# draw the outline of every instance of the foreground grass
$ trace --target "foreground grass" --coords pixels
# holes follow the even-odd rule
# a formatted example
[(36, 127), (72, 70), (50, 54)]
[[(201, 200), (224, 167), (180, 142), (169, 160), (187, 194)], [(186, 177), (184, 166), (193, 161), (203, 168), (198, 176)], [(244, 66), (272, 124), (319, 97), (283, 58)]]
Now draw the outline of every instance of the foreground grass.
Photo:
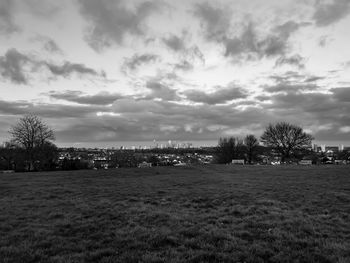
[(83, 171), (17, 174), (0, 174), (0, 262), (268, 262), (350, 262), (350, 166), (316, 167), (261, 167), (205, 166), (201, 167), (189, 167), (137, 169), (120, 169), (105, 171)]

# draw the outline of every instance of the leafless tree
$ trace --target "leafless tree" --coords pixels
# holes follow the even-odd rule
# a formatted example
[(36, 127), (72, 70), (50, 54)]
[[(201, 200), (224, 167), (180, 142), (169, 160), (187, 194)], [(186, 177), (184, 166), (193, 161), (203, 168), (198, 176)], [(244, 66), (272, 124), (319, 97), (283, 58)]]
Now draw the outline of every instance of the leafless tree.
[(227, 138), (220, 138), (219, 141), (218, 145), (216, 149), (216, 162), (219, 163), (231, 163), (233, 159), (242, 158), (244, 158), (244, 148), (243, 141), (238, 138), (231, 137)]
[(245, 137), (244, 141), (246, 148), (248, 160), (248, 163), (251, 164), (255, 153), (257, 148), (259, 144), (258, 140), (254, 135), (250, 134)]
[(35, 153), (40, 152), (40, 149), (44, 147), (46, 144), (55, 139), (54, 133), (52, 129), (48, 125), (44, 123), (42, 119), (37, 116), (30, 114), (28, 114), (19, 119), (18, 123), (11, 128), (9, 132), (12, 136), (11, 141), (15, 143), (26, 151), (27, 156), (30, 166), (30, 171), (33, 166), (34, 157)]
[(261, 141), (267, 146), (269, 146), (273, 148), (280, 153), (283, 161), (286, 159), (290, 158), (293, 153), (298, 150), (304, 149), (310, 146), (313, 139), (312, 135), (305, 133), (301, 127), (284, 122), (280, 122), (273, 125), (271, 124), (268, 126), (261, 137)]

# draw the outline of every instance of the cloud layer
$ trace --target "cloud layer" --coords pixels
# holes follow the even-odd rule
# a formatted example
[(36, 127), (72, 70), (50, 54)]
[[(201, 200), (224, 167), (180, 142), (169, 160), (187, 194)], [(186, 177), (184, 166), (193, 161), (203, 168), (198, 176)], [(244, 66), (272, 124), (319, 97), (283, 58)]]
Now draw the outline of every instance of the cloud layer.
[(102, 142), (154, 140), (215, 140), (223, 136), (243, 136), (249, 132), (259, 136), (267, 124), (278, 121), (287, 121), (302, 126), (319, 141), (340, 141), (346, 144), (350, 137), (350, 120), (348, 116), (350, 101), (350, 57), (348, 29), (350, 25), (350, 4), (349, 0), (282, 1), (236, 0), (203, 1), (199, 0), (179, 1), (157, 0), (79, 0), (75, 1), (63, 0), (59, 2), (41, 0), (19, 1), (2, 0), (0, 4), (0, 113), (2, 117), (0, 129), (0, 142), (8, 138), (7, 131), (15, 118), (27, 113), (34, 113), (44, 118), (55, 129), (58, 143), (81, 143), (85, 145)]

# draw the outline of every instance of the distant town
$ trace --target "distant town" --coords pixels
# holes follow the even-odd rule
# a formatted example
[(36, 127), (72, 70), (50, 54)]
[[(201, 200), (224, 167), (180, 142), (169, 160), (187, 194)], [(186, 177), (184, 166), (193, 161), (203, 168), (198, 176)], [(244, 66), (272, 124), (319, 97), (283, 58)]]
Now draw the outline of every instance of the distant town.
[(312, 144), (313, 136), (303, 131), (302, 127), (285, 122), (270, 124), (259, 138), (252, 134), (247, 134), (241, 137), (228, 137), (220, 138), (215, 146), (196, 146), (188, 142), (179, 142), (170, 140), (166, 142), (158, 142), (154, 140), (147, 146), (125, 146), (105, 148), (59, 147), (52, 143), (55, 139), (54, 131), (37, 116), (33, 115), (25, 115), (8, 131), (12, 138), (0, 146), (0, 171), (39, 171), (62, 170), (97, 169), (110, 169), (136, 167), (143, 168), (155, 166), (179, 166), (217, 164), (254, 165), (291, 165), (350, 164), (350, 146), (340, 146)]
[[(195, 147), (190, 143), (184, 143), (169, 140), (167, 143), (156, 143), (152, 146), (125, 146), (105, 148), (67, 147), (57, 148), (57, 154), (55, 159), (52, 164), (56, 167), (50, 167), (50, 170), (68, 170), (91, 169), (111, 169), (127, 167), (134, 167), (145, 168), (155, 166), (173, 166), (204, 165), (217, 163), (216, 156), (217, 150), (217, 146), (210, 146)], [(338, 145), (340, 146), (334, 146), (313, 144), (300, 158), (293, 161), (289, 161), (289, 164), (311, 165), (314, 164), (350, 164), (350, 146)], [(259, 144), (253, 165), (279, 165), (283, 164), (278, 153), (273, 150)], [(247, 164), (247, 159), (244, 154), (232, 160), (231, 164)], [(13, 164), (7, 164), (3, 157), (0, 161), (1, 170), (14, 170)], [(22, 170), (19, 166), (15, 170)]]
[[(193, 147), (191, 143), (178, 143), (174, 141), (169, 141), (168, 144), (157, 144), (153, 147), (147, 146), (137, 146), (114, 148), (116, 147), (106, 148), (59, 148), (58, 165), (64, 169), (107, 169), (123, 167), (137, 167), (142, 168), (156, 166), (182, 166), (200, 164), (204, 165), (215, 162), (215, 154), (218, 147)], [(300, 160), (296, 160), (290, 164), (350, 164), (350, 146), (333, 146), (312, 144), (314, 145), (308, 149), (308, 153)], [(277, 165), (281, 164), (280, 158), (277, 153), (268, 154), (269, 149), (260, 144), (256, 160), (253, 164), (260, 165)], [(234, 160), (230, 163), (235, 164), (248, 164), (244, 158)]]

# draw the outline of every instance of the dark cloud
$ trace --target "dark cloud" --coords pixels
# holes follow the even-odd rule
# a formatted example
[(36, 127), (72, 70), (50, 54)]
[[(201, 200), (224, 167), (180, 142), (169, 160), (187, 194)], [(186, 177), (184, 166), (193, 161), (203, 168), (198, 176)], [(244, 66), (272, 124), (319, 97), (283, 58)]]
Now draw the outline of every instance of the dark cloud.
[(226, 37), (223, 39), (226, 50), (225, 52), (225, 56), (234, 56), (239, 55), (243, 53), (253, 53), (257, 54), (260, 52), (259, 50), (256, 33), (255, 32), (252, 23), (248, 23), (250, 24), (246, 25), (240, 37), (230, 38)]
[[(232, 122), (241, 124), (245, 126), (243, 119), (246, 117), (254, 116), (257, 112), (253, 110), (248, 110), (244, 113), (235, 110), (230, 106), (217, 106), (209, 107), (206, 105), (185, 105), (172, 103), (165, 101), (150, 101), (126, 99), (114, 104), (113, 111), (121, 113), (124, 119), (133, 120), (125, 125), (128, 126), (138, 124), (140, 128), (128, 130), (138, 132), (138, 138), (147, 139), (177, 139), (196, 140), (218, 138), (222, 132), (232, 127)], [(216, 128), (212, 126), (227, 127), (225, 128)]]
[(280, 38), (278, 36), (274, 36), (273, 35), (269, 36), (261, 42), (259, 44), (262, 49), (267, 56), (272, 56), (283, 55), (286, 53), (287, 45), (286, 39)]
[(170, 35), (170, 36), (163, 38), (162, 39), (163, 43), (169, 48), (174, 51), (181, 51), (185, 49), (184, 39), (179, 37), (175, 35)]
[(342, 131), (342, 127), (349, 126), (350, 118), (347, 113), (350, 111), (350, 105), (349, 100), (345, 99), (343, 100), (341, 96), (343, 91), (347, 94), (346, 90), (339, 90), (331, 94), (317, 92), (307, 93), (298, 92), (278, 93), (270, 96), (271, 103), (264, 106), (264, 109), (274, 113), (277, 116), (283, 116), (284, 120), (296, 123), (310, 129), (317, 140), (348, 140), (349, 132), (347, 135)]
[(181, 62), (174, 65), (174, 69), (177, 70), (188, 71), (193, 70), (194, 67), (193, 64), (186, 60), (185, 60), (181, 61)]
[(288, 65), (295, 66), (300, 69), (302, 69), (305, 67), (304, 62), (305, 61), (304, 58), (297, 54), (294, 55), (289, 57), (283, 56), (282, 56), (276, 60), (275, 64), (275, 68), (276, 67), (284, 65)]
[(305, 79), (305, 76), (297, 72), (293, 71), (288, 71), (281, 74), (275, 75), (277, 74), (274, 74), (269, 77), (278, 83), (293, 83), (303, 81), (301, 80)]
[(33, 106), (32, 104), (33, 103), (20, 101), (12, 102), (1, 100), (0, 100), (0, 113), (4, 114), (5, 115), (16, 115), (25, 114), (25, 111)]
[(57, 44), (53, 39), (47, 39), (43, 45), (43, 48), (47, 51), (51, 53), (57, 53), (62, 54), (63, 52)]
[(150, 1), (142, 2), (132, 10), (125, 6), (126, 1), (120, 0), (105, 0), (101, 1), (89, 0), (79, 0), (82, 14), (90, 24), (90, 26), (86, 32), (86, 38), (90, 46), (96, 50), (100, 50), (106, 47), (110, 46), (114, 43), (121, 44), (126, 34), (137, 35), (143, 35), (145, 19), (154, 12), (159, 9), (159, 3)]
[(285, 39), (289, 38), (291, 34), (298, 30), (301, 27), (310, 25), (310, 23), (297, 23), (294, 21), (292, 21), (290, 20), (281, 25), (276, 26), (273, 30), (274, 31), (281, 37)]
[(9, 49), (4, 56), (0, 56), (0, 73), (3, 78), (9, 80), (14, 83), (19, 84), (28, 84), (28, 76), (27, 71), (30, 71), (31, 73), (40, 71), (41, 67), (47, 68), (53, 75), (58, 76), (68, 77), (75, 73), (81, 75), (87, 74), (95, 76), (100, 76), (105, 77), (105, 72), (98, 72), (95, 70), (84, 65), (85, 64), (72, 63), (66, 60), (62, 65), (58, 65), (51, 62), (44, 61), (21, 53), (15, 49)]
[(182, 70), (187, 71), (192, 69), (194, 64), (198, 63), (199, 62), (201, 64), (205, 64), (205, 59), (203, 54), (197, 45), (194, 45), (190, 47), (187, 47), (185, 43), (185, 39), (187, 35), (187, 31), (184, 31), (181, 38), (175, 35), (171, 35), (167, 37), (162, 39), (166, 46), (173, 51), (178, 53), (180, 58), (180, 62), (175, 64), (174, 67), (175, 70)]
[(138, 55), (140, 54), (136, 54), (132, 57), (127, 59), (126, 58), (123, 64), (122, 69), (123, 71), (127, 70), (125, 69), (134, 70), (140, 66), (148, 63), (154, 62), (160, 59), (161, 58), (157, 55), (153, 54), (146, 54)]
[(151, 92), (150, 94), (145, 96), (144, 99), (161, 99), (167, 101), (172, 101), (179, 100), (179, 98), (175, 89), (170, 88), (166, 85), (158, 81), (151, 80), (146, 83), (146, 88)]
[(94, 105), (108, 105), (119, 99), (123, 98), (124, 97), (119, 94), (114, 94), (106, 92), (101, 92), (94, 95), (87, 95), (80, 91), (76, 91), (68, 90), (61, 92), (51, 91), (47, 94), (50, 98), (68, 101), (77, 103), (81, 104)]
[(19, 29), (14, 20), (13, 14), (14, 8), (14, 1), (10, 0), (1, 0), (0, 3), (0, 34), (9, 34), (18, 31)]
[(242, 34), (238, 37), (231, 37), (229, 32), (232, 14), (231, 10), (228, 8), (214, 7), (206, 2), (199, 4), (195, 5), (194, 14), (199, 18), (201, 22), (201, 26), (204, 32), (205, 36), (208, 40), (217, 42), (223, 44), (225, 48), (225, 56), (234, 56), (239, 55), (243, 53), (258, 53), (258, 46), (257, 39), (252, 23), (249, 23), (243, 26), (243, 30)]
[(294, 71), (288, 71), (286, 72), (281, 74), (275, 75), (271, 75), (270, 78), (275, 81), (278, 85), (289, 85), (287, 86), (293, 85), (297, 85), (301, 86), (310, 85), (310, 83), (316, 82), (316, 81), (325, 79), (327, 77), (306, 74), (302, 74), (298, 72)]
[(272, 29), (272, 34), (269, 35), (258, 44), (261, 54), (268, 56), (284, 55), (288, 51), (289, 45), (289, 40), (290, 36), (300, 28), (309, 25), (309, 23), (297, 23), (294, 21), (288, 21), (283, 24), (277, 26)]
[(316, 2), (315, 11), (313, 18), (314, 19), (317, 26), (322, 27), (328, 26), (342, 19), (348, 15), (350, 11), (350, 1), (348, 0), (340, 0), (324, 1), (320, 0)]
[[(306, 97), (311, 92), (316, 93), (322, 90), (322, 86), (318, 85), (317, 81), (325, 79), (325, 77), (305, 74), (302, 74), (298, 72), (292, 71), (288, 71), (283, 74), (276, 75), (272, 75), (270, 78), (274, 80), (276, 84), (265, 86), (263, 87), (264, 91), (270, 93), (296, 94), (305, 94)], [(307, 92), (307, 94), (304, 93)]]
[(242, 99), (247, 97), (247, 95), (246, 91), (241, 88), (232, 85), (228, 87), (216, 87), (216, 91), (210, 93), (206, 93), (202, 91), (194, 90), (189, 90), (185, 92), (184, 93), (184, 94), (188, 100), (195, 102), (203, 103), (212, 105), (225, 103), (232, 100), (237, 99)]
[(315, 82), (316, 81), (325, 79), (325, 77), (319, 76), (310, 76), (308, 77), (303, 81), (307, 83), (311, 82)]
[(96, 115), (96, 111), (97, 112), (105, 110), (105, 107), (94, 105), (85, 106), (81, 105), (77, 106), (57, 104), (36, 103), (19, 101), (6, 101), (0, 100), (0, 113), (7, 115), (22, 115), (30, 113), (43, 117), (59, 119), (72, 118), (79, 118), (90, 115)]
[(288, 42), (290, 35), (301, 27), (307, 25), (304, 23), (297, 23), (293, 21), (289, 21), (281, 25), (274, 27), (268, 35), (264, 38), (258, 38), (254, 25), (251, 22), (243, 26), (243, 30), (242, 34), (238, 37), (231, 38), (227, 37), (224, 38), (224, 44), (226, 49), (225, 56), (234, 56), (243, 54), (248, 53), (255, 55), (256, 58), (260, 58), (266, 56), (270, 56), (283, 55), (287, 52), (288, 48)]
[(263, 95), (258, 95), (260, 96), (256, 96), (255, 99), (259, 101), (263, 101), (262, 102), (270, 100), (271, 96)]
[(67, 77), (74, 73), (81, 74), (81, 75), (86, 74), (97, 76), (104, 75), (104, 73), (100, 73), (93, 69), (88, 67), (83, 64), (72, 63), (67, 61), (65, 61), (62, 65), (52, 64), (54, 63), (44, 62), (44, 63), (52, 74), (56, 76), (60, 76)]
[(334, 88), (330, 90), (334, 95), (333, 95), (338, 101), (342, 102), (346, 102), (350, 103), (350, 87), (345, 87), (341, 88)]
[(327, 123), (332, 121), (335, 125), (339, 119), (340, 120), (342, 115), (344, 115), (344, 110), (349, 109), (350, 105), (339, 100), (331, 94), (317, 92), (311, 93), (297, 93), (291, 92), (287, 93), (280, 93), (270, 96), (273, 103), (268, 106), (268, 108), (281, 113), (282, 111), (288, 116), (292, 115), (299, 116), (303, 113), (303, 122), (313, 118), (321, 123), (323, 121)]
[(230, 27), (232, 12), (228, 8), (224, 8), (214, 7), (206, 2), (195, 5), (194, 10), (194, 14), (200, 19), (201, 23), (201, 27), (203, 28), (205, 35), (207, 39), (216, 41), (220, 41), (226, 37), (227, 31)]
[(230, 26), (232, 13), (229, 8), (218, 8), (208, 4), (208, 3), (196, 4), (194, 14), (200, 18), (202, 28), (207, 39), (224, 45), (225, 49), (224, 56), (239, 57), (243, 56), (247, 59), (254, 59), (271, 56), (284, 55), (288, 50), (289, 46), (288, 42), (291, 35), (301, 27), (310, 25), (308, 23), (298, 23), (294, 21), (288, 21), (271, 29), (270, 33), (264, 37), (258, 37), (253, 23), (248, 21), (242, 25), (242, 33), (238, 36), (232, 36), (232, 32), (230, 30)]
[(28, 81), (24, 67), (26, 65), (32, 63), (32, 60), (27, 56), (19, 52), (15, 49), (9, 49), (5, 54), (5, 55), (0, 57), (0, 72), (2, 77), (6, 79), (8, 79), (14, 83), (19, 84), (27, 84)]

